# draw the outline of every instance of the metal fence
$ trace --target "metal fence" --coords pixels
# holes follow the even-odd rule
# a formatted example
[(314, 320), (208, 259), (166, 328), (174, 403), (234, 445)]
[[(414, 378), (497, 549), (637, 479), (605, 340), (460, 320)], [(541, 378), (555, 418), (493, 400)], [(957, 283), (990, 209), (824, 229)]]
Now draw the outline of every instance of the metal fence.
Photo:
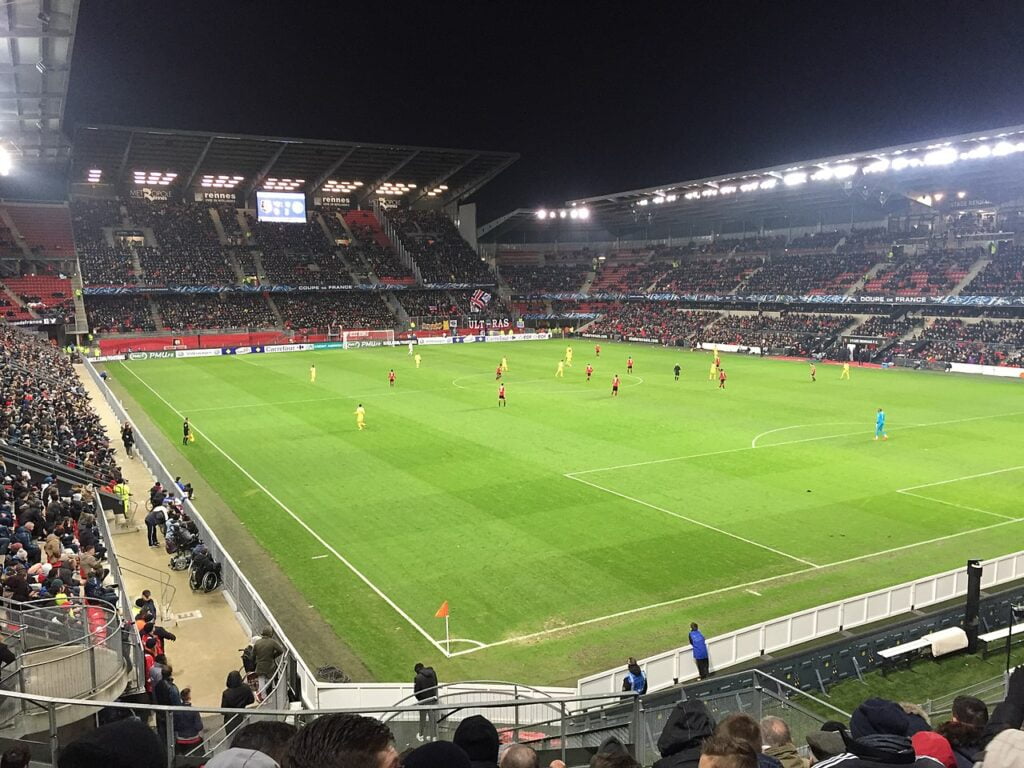
[[(301, 659), (286, 634), (253, 586), (245, 576), (191, 500), (185, 499), (184, 505), (189, 515), (196, 523), (199, 534), (214, 560), (221, 564), (223, 581), (222, 591), (244, 622), (251, 636), (265, 627), (272, 628), (278, 638), (286, 647), (292, 660), (291, 671), (304, 702), (310, 709), (317, 706), (317, 686), (315, 677)], [(135, 426), (136, 448), (142, 460), (152, 474), (167, 488), (175, 488), (175, 478), (165, 466), (140, 429)], [(104, 396), (119, 422), (132, 421), (124, 407), (114, 395), (89, 361), (84, 361), (84, 367)]]

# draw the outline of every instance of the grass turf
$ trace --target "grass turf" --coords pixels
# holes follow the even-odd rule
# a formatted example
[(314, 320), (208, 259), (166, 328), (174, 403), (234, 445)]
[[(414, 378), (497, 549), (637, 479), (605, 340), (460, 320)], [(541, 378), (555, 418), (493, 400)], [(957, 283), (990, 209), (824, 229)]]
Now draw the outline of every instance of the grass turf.
[[(684, 644), (688, 621), (697, 619), (709, 636), (810, 606), (1020, 549), (1019, 501), (1024, 491), (1024, 469), (987, 474), (1024, 464), (1024, 408), (1019, 381), (895, 370), (853, 369), (851, 381), (840, 381), (838, 367), (819, 366), (816, 384), (803, 363), (727, 356), (728, 390), (708, 380), (709, 354), (605, 343), (597, 360), (592, 345), (579, 340), (564, 380), (553, 376), (565, 342), (422, 347), (423, 367), (417, 371), (404, 348), (113, 363), (106, 368), (168, 436), (180, 443), (180, 413), (191, 417), (198, 439), (182, 451), (378, 679), (405, 679), (415, 660), (434, 663), (443, 679), (506, 679), (560, 684), (639, 656)], [(443, 642), (445, 624), (433, 615), (443, 600), (450, 600), (452, 636), (491, 646), (447, 660), (412, 625)], [(283, 507), (305, 522), (408, 616), (408, 621), (295, 521)], [(494, 369), (503, 354), (509, 357), (508, 408), (498, 409)], [(887, 410), (890, 441), (872, 441), (876, 407)], [(367, 429), (358, 433), (353, 412), (358, 402), (365, 405)], [(619, 398), (609, 397), (613, 373), (624, 377)], [(589, 384), (582, 374), (588, 360), (597, 371)], [(632, 377), (624, 371), (629, 353), (637, 362)], [(397, 387), (386, 383), (389, 368), (397, 370)], [(682, 379), (673, 382), (671, 367), (682, 364)], [(315, 385), (308, 380), (312, 361), (319, 371)]]

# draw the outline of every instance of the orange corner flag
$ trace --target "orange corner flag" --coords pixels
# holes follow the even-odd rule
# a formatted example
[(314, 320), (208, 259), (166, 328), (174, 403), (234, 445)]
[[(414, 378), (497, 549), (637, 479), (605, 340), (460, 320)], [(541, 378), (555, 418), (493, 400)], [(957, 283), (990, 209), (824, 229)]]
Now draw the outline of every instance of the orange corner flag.
[(442, 604), (435, 614), (435, 618), (447, 618), (449, 615), (449, 604), (447, 600), (442, 603)]

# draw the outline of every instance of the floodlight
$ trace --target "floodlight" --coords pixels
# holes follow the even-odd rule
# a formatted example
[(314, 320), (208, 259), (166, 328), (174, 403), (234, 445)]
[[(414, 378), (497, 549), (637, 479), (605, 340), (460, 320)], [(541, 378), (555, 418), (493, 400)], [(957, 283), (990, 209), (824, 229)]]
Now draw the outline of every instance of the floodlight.
[(946, 165), (954, 163), (958, 158), (958, 154), (956, 150), (949, 147), (944, 148), (931, 151), (925, 154), (924, 159), (924, 164), (934, 166)]
[(958, 191), (957, 194), (957, 198), (962, 200), (962, 199), (966, 198), (968, 192), (964, 191)]
[(737, 191), (737, 187), (734, 185), (724, 185), (719, 187), (719, 191), (720, 195), (728, 195), (733, 194)]
[(709, 188), (702, 191), (701, 196), (706, 198), (709, 197), (713, 197), (718, 195), (718, 189)]
[(944, 197), (944, 193), (939, 192), (939, 193), (934, 193), (933, 198), (935, 202), (940, 202)]
[(987, 145), (981, 144), (983, 145), (978, 145), (969, 150), (959, 154), (960, 159), (983, 159), (992, 156), (992, 148)]
[(677, 195), (673, 194), (671, 194), (666, 196), (666, 201), (669, 202), (675, 202), (677, 199)]
[(776, 178), (772, 178), (760, 182), (759, 187), (762, 190), (770, 190), (776, 187), (778, 182)]
[(638, 205), (643, 206), (647, 206), (649, 201), (645, 198), (638, 200)]
[(653, 203), (656, 204), (662, 204), (665, 202), (665, 198), (662, 196), (657, 196), (653, 198)]
[(590, 213), (589, 209), (585, 208), (581, 208), (579, 211), (579, 217), (581, 220), (585, 220), (589, 218)]
[(563, 209), (558, 212), (559, 217), (564, 219), (567, 215), (567, 212)]
[(833, 178), (834, 172), (831, 168), (823, 167), (810, 175), (811, 180), (816, 181), (825, 181)]
[(751, 181), (740, 185), (740, 190), (744, 192), (756, 191), (760, 187), (759, 182), (755, 181)]
[(697, 190), (693, 190), (686, 193), (684, 196), (685, 199), (690, 200), (696, 199), (700, 197), (700, 192)]
[(574, 219), (574, 220), (578, 218), (578, 212), (576, 209), (572, 209), (569, 213), (569, 218)]
[(910, 165), (910, 159), (902, 157), (898, 157), (893, 160), (891, 164), (891, 168), (896, 171), (899, 171), (904, 169)]
[(807, 173), (803, 172), (793, 172), (785, 175), (783, 181), (786, 186), (795, 186), (803, 184), (807, 182)]
[(438, 188), (443, 191), (447, 191), (449, 188), (447, 185), (441, 184)]

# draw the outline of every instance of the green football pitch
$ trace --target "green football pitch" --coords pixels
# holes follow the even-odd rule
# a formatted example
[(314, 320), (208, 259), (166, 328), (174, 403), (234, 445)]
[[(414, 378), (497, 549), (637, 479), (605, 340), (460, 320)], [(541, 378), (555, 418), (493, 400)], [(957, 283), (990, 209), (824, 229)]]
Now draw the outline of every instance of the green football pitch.
[[(683, 644), (692, 619), (710, 636), (815, 605), (963, 565), (968, 557), (984, 558), (1024, 548), (1024, 381), (854, 367), (847, 382), (835, 365), (820, 365), (813, 383), (806, 363), (725, 355), (727, 390), (708, 380), (709, 353), (605, 343), (597, 359), (591, 342), (580, 339), (563, 379), (554, 375), (565, 341), (419, 347), (423, 366), (417, 370), (405, 347), (107, 364), (106, 368), (203, 476), (377, 679), (406, 679), (415, 660), (435, 664), (443, 679), (503, 679), (555, 684)], [(498, 408), (495, 367), (507, 355), (507, 408)], [(452, 658), (444, 657), (445, 622), (434, 614), (446, 599), (451, 609)], [(877, 408), (886, 410), (889, 441), (873, 440)], [(190, 416), (197, 440), (180, 448), (181, 416)], [(360, 402), (366, 409), (366, 430), (357, 431), (354, 410)], [(611, 377), (622, 376), (620, 396), (610, 397)], [(593, 381), (585, 382), (586, 363), (595, 365)], [(624, 369), (629, 354), (636, 360), (633, 375)], [(398, 384), (388, 387), (387, 372), (394, 368)]]

